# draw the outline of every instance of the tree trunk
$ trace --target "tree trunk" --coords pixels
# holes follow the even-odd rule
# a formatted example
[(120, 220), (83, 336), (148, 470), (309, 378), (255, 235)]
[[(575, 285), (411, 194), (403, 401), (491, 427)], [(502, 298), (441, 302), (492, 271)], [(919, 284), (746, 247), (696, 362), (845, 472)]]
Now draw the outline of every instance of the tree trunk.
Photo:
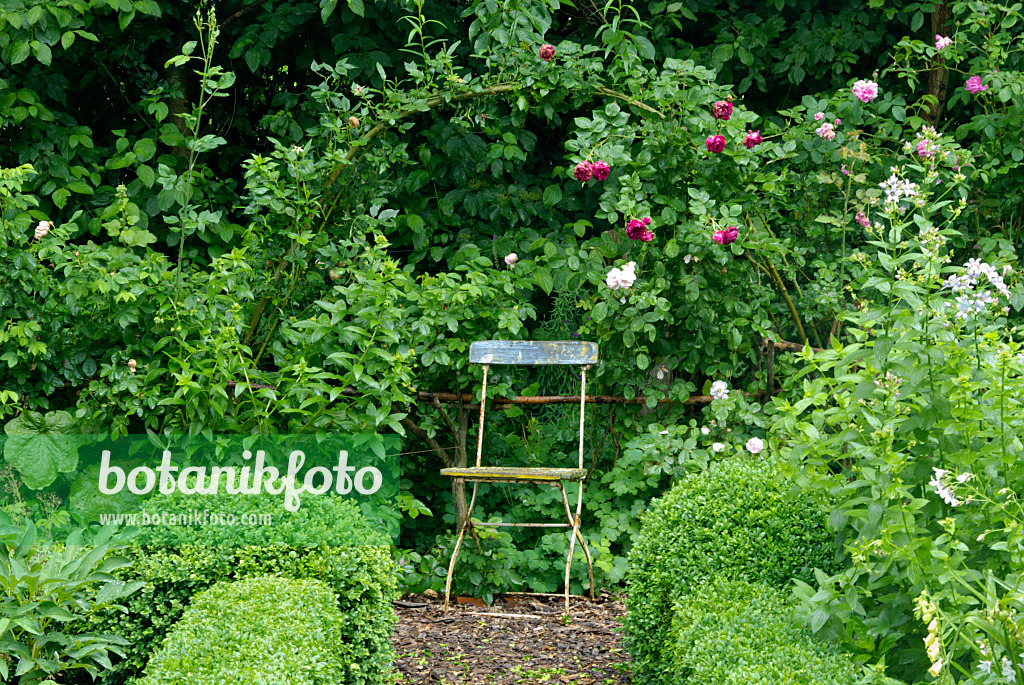
[[(929, 74), (928, 87), (928, 94), (936, 98), (936, 102), (931, 104), (922, 116), (928, 124), (934, 127), (942, 115), (947, 98), (949, 73), (946, 67), (945, 58), (938, 55)], [(931, 15), (931, 35), (947, 35), (952, 15), (948, 5), (944, 0), (937, 4)]]

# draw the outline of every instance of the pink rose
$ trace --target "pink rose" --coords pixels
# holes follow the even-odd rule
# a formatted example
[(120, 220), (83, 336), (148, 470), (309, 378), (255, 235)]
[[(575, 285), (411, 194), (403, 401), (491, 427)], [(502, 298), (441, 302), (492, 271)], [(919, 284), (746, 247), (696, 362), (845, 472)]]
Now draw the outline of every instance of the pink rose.
[(982, 78), (979, 76), (972, 76), (966, 81), (965, 89), (972, 94), (976, 94), (984, 91), (988, 89), (988, 86), (983, 84)]
[(720, 120), (729, 120), (733, 110), (733, 106), (731, 102), (725, 101), (718, 101), (714, 103), (712, 110), (714, 118)]
[(593, 173), (593, 177), (598, 181), (604, 181), (610, 176), (610, 167), (604, 160), (599, 160), (592, 165), (591, 168)]
[(539, 52), (539, 56), (545, 61), (550, 61), (554, 57), (555, 53), (555, 47), (549, 44), (545, 44), (540, 47)]
[(707, 137), (706, 144), (707, 150), (712, 153), (720, 153), (725, 147), (725, 139), (721, 134)]
[(744, 141), (744, 145), (749, 149), (754, 147), (764, 141), (759, 131), (748, 131), (748, 132)]
[(852, 88), (853, 95), (863, 102), (868, 103), (877, 97), (878, 93), (878, 86), (875, 82), (867, 80), (857, 80)]
[(591, 164), (585, 161), (581, 161), (575, 166), (573, 174), (576, 179), (582, 183), (584, 183), (592, 177), (593, 171)]

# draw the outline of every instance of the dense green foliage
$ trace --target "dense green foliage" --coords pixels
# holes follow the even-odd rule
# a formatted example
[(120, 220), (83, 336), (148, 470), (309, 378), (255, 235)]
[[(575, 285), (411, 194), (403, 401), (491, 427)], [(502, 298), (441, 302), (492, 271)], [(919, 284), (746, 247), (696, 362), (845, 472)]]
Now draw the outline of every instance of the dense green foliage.
[(0, 679), (6, 683), (26, 685), (53, 681), (54, 676), (63, 673), (88, 673), (92, 679), (111, 666), (111, 656), (124, 655), (125, 640), (119, 635), (79, 630), (89, 619), (106, 611), (123, 610), (123, 602), (143, 585), (138, 582), (121, 583), (111, 574), (130, 565), (128, 559), (110, 554), (112, 527), (102, 531), (85, 546), (80, 532), (71, 536), (61, 545), (44, 543), (32, 522), (22, 528), (0, 511)]
[[(1024, 419), (1020, 411), (1024, 380), (1024, 350), (1005, 315), (1019, 294), (1009, 244), (987, 264), (979, 259), (950, 265), (948, 246), (960, 237), (955, 219), (956, 206), (924, 168), (907, 165), (907, 177), (920, 181), (922, 202), (908, 211), (888, 202), (883, 209), (886, 228), (875, 235), (885, 257), (865, 266), (857, 287), (863, 306), (846, 316), (852, 340), (806, 357), (792, 397), (776, 403), (770, 434), (808, 501), (828, 501), (829, 520), (850, 557), (842, 569), (797, 586), (802, 618), (815, 632), (890, 668), (889, 673), (913, 683), (929, 671), (943, 683), (971, 677), (987, 682), (1024, 675), (1015, 656), (1024, 651), (1021, 628), (1024, 511), (1019, 500), (1024, 471), (1018, 456), (1024, 440)], [(944, 138), (935, 141), (940, 150), (951, 142)]]
[(813, 639), (808, 631), (792, 622), (792, 609), (784, 593), (764, 584), (716, 579), (703, 586), (685, 598), (674, 613), (667, 659), (669, 665), (661, 682), (674, 685), (851, 685), (864, 681), (850, 658), (827, 643)]
[[(197, 593), (220, 581), (231, 581), (271, 574), (287, 578), (319, 580), (331, 588), (344, 621), (339, 630), (344, 637), (347, 653), (356, 656), (368, 673), (378, 673), (394, 657), (389, 640), (396, 618), (391, 603), (397, 596), (397, 574), (387, 538), (364, 519), (347, 501), (335, 500), (331, 509), (322, 509), (321, 525), (330, 520), (335, 532), (325, 545), (316, 519), (305, 532), (306, 538), (289, 537), (289, 545), (265, 544), (265, 538), (273, 538), (274, 532), (247, 530), (258, 527), (241, 526), (234, 532), (244, 531), (262, 541), (260, 545), (243, 545), (244, 540), (224, 540), (222, 531), (216, 526), (198, 527), (183, 533), (191, 536), (191, 545), (166, 537), (175, 531), (159, 531), (159, 539), (176, 544), (161, 546), (131, 546), (124, 551), (134, 562), (120, 578), (143, 583), (142, 588), (125, 603), (127, 613), (107, 612), (95, 621), (96, 629), (118, 634), (129, 640), (125, 659), (118, 661), (106, 681), (117, 684), (138, 675)], [(243, 502), (248, 498), (233, 498)]]
[(814, 569), (834, 570), (837, 566), (832, 536), (826, 527), (826, 518), (812, 504), (786, 496), (787, 482), (778, 478), (775, 463), (754, 461), (747, 457), (736, 457), (716, 464), (705, 472), (683, 478), (661, 498), (655, 499), (643, 516), (640, 537), (630, 554), (626, 589), (627, 597), (626, 639), (633, 658), (633, 673), (640, 679), (659, 678), (671, 670), (672, 621), (677, 607), (691, 594), (718, 578), (756, 582), (784, 590), (794, 578), (812, 580)]
[[(467, 461), (475, 433), (467, 406), (420, 403), (414, 390), (474, 392), (481, 373), (465, 359), (470, 341), (483, 338), (590, 339), (602, 348), (587, 391), (641, 401), (591, 409), (586, 434), (590, 474), (583, 532), (595, 551), (599, 585), (619, 583), (645, 502), (679, 479), (768, 430), (810, 502), (840, 501), (831, 518), (852, 561), (801, 603), (807, 622), (914, 682), (938, 664), (941, 678), (961, 678), (993, 650), (1017, 669), (1015, 637), (990, 644), (1015, 596), (1018, 541), (1004, 490), (1019, 491), (1011, 426), (1016, 334), (1024, 292), (1011, 275), (996, 307), (980, 303), (1008, 345), (988, 347), (993, 332), (928, 313), (932, 304), (977, 309), (967, 301), (925, 299), (949, 274), (944, 261), (1016, 265), (1024, 247), (1024, 90), (1021, 4), (994, 1), (806, 0), (562, 4), (556, 0), (454, 3), (283, 0), (274, 3), (222, 2), (216, 17), (168, 0), (21, 0), (0, 8), (0, 409), (6, 432), (392, 432), (407, 436), (403, 501), (412, 516), (402, 530), (408, 583), (438, 587), (461, 504), (437, 470)], [(557, 590), (565, 535), (509, 530), (469, 548), (457, 590), (482, 595), (519, 586)], [(487, 463), (571, 465), (575, 448), (572, 412), (550, 406), (531, 414), (515, 407), (493, 415), (484, 439)], [(53, 503), (72, 495), (78, 475), (70, 463), (39, 470), (14, 449), (0, 468), (4, 509), (60, 527)], [(535, 520), (560, 516), (550, 492), (494, 487), (477, 502), (481, 519)], [(933, 466), (970, 479), (995, 505), (971, 524), (933, 500)], [(777, 355), (773, 375), (788, 394), (762, 411), (738, 397), (764, 388), (770, 373), (764, 340), (792, 340), (831, 350), (816, 364)], [(574, 394), (580, 383), (571, 371), (496, 372), (491, 394)], [(702, 411), (685, 400), (708, 393), (714, 381), (726, 382), (731, 394)], [(917, 613), (946, 617), (941, 630), (908, 618), (922, 590), (932, 603)], [(576, 181), (577, 164), (606, 161), (608, 178)], [(898, 402), (879, 393), (888, 372), (906, 379)], [(927, 634), (949, 645), (939, 661), (921, 647)], [(608, 275), (632, 262), (637, 277), (627, 287)], [(627, 223), (649, 218), (650, 242)], [(931, 270), (912, 274), (913, 263), (935, 258)]]
[(350, 619), (338, 609), (332, 589), (321, 581), (262, 576), (233, 582), (221, 582), (198, 594), (159, 650), (153, 655), (138, 685), (190, 685), (197, 682), (214, 682), (226, 685), (248, 685), (255, 682), (271, 685), (325, 685), (385, 682), (385, 673), (365, 669), (364, 654), (350, 648), (345, 622)]

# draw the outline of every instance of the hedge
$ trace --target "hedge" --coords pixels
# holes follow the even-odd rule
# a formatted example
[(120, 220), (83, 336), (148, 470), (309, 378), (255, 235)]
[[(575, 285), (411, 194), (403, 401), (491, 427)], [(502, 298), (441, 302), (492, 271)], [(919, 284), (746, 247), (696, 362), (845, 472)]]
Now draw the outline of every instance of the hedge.
[[(345, 683), (382, 683), (395, 654), (389, 640), (396, 620), (392, 603), (398, 596), (397, 567), (390, 550), (388, 537), (365, 519), (352, 501), (338, 498), (309, 498), (312, 533), (307, 542), (323, 542), (326, 527), (330, 529), (326, 544), (307, 546), (295, 530), (287, 533), (290, 544), (233, 546), (224, 544), (224, 530), (213, 526), (176, 531), (166, 529), (156, 532), (162, 542), (190, 540), (193, 544), (176, 546), (170, 544), (133, 546), (122, 552), (134, 561), (131, 567), (118, 573), (120, 580), (140, 580), (146, 585), (126, 602), (127, 614), (109, 612), (84, 629), (120, 635), (129, 641), (124, 659), (118, 661), (102, 681), (107, 685), (119, 685), (140, 674), (173, 625), (179, 620), (194, 595), (220, 581), (231, 581), (266, 575), (323, 581), (334, 592), (336, 605), (345, 618), (342, 631), (346, 645), (364, 669)], [(258, 508), (260, 497), (227, 497), (223, 503), (207, 497), (208, 508)], [(263, 539), (273, 542), (281, 531), (260, 531), (253, 527), (239, 527), (235, 544)], [(196, 506), (185, 498), (159, 503), (168, 511)]]
[(814, 639), (807, 630), (796, 626), (791, 619), (791, 609), (781, 592), (763, 584), (718, 579), (684, 599), (673, 617), (667, 654), (670, 667), (663, 681), (672, 685), (850, 685), (862, 681), (861, 671), (848, 656), (831, 645)]
[(665, 657), (675, 608), (688, 593), (696, 591), (716, 577), (757, 582), (779, 588), (787, 587), (793, 577), (810, 581), (815, 567), (830, 571), (836, 568), (835, 538), (826, 527), (826, 516), (811, 504), (787, 498), (775, 481), (776, 469), (773, 462), (752, 461), (748, 455), (719, 462), (706, 471), (683, 478), (661, 498), (654, 500), (643, 516), (640, 536), (630, 554), (627, 581), (627, 614), (625, 622), (625, 642), (633, 657), (633, 671), (639, 682), (661, 683), (670, 666)]
[(153, 656), (139, 685), (194, 685), (198, 683), (216, 683), (220, 685), (333, 685), (337, 683), (364, 682), (359, 654), (353, 654), (345, 640), (345, 615), (338, 609), (333, 590), (322, 581), (289, 579), (265, 576), (234, 582), (221, 582), (195, 596), (191, 605), (169, 634), (162, 648)]

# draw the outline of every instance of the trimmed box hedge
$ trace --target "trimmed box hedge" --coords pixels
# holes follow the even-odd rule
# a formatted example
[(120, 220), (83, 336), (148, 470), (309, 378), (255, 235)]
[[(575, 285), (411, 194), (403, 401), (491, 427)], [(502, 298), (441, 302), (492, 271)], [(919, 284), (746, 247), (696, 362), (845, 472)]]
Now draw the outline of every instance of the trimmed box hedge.
[[(139, 580), (146, 584), (125, 603), (128, 613), (108, 612), (84, 629), (120, 635), (129, 641), (125, 654), (103, 678), (104, 685), (120, 685), (140, 675), (153, 654), (192, 601), (193, 596), (220, 581), (234, 581), (266, 575), (323, 581), (334, 593), (336, 605), (345, 618), (342, 628), (343, 639), (364, 669), (358, 679), (342, 681), (364, 684), (383, 683), (395, 655), (389, 639), (397, 620), (392, 603), (399, 596), (397, 567), (386, 534), (364, 518), (355, 503), (335, 497), (309, 498), (309, 540), (323, 542), (326, 528), (330, 532), (327, 545), (304, 546), (300, 527), (287, 533), (290, 544), (228, 546), (222, 529), (201, 527), (188, 530), (163, 529), (157, 533), (163, 543), (190, 541), (194, 544), (146, 545), (124, 549), (123, 554), (133, 560), (133, 565), (117, 574), (122, 581)], [(247, 510), (260, 507), (260, 500), (270, 495), (245, 497), (209, 496), (204, 506)], [(171, 495), (159, 504), (166, 511), (187, 510), (196, 506), (188, 498)], [(268, 536), (273, 543), (275, 532), (260, 533), (253, 527), (243, 527), (234, 543), (248, 543)]]
[(763, 584), (718, 579), (686, 598), (677, 609), (673, 618), (667, 655), (670, 666), (662, 681), (674, 685), (853, 685), (862, 681), (861, 669), (846, 655), (831, 645), (814, 639), (807, 630), (796, 626), (792, 620), (792, 610), (783, 593)]
[(154, 655), (137, 685), (194, 685), (198, 683), (225, 685), (333, 685), (337, 683), (365, 682), (361, 657), (345, 640), (345, 615), (338, 609), (333, 590), (321, 581), (264, 576), (235, 582), (221, 582), (195, 596), (191, 605), (168, 635), (161, 649)]
[(831, 572), (836, 568), (835, 537), (827, 528), (827, 517), (812, 504), (787, 498), (775, 481), (777, 470), (772, 462), (752, 461), (747, 455), (715, 463), (709, 470), (683, 478), (643, 514), (640, 536), (630, 554), (627, 581), (627, 614), (625, 622), (625, 642), (633, 657), (633, 671), (638, 682), (662, 683), (672, 667), (666, 656), (669, 649), (669, 631), (676, 608), (685, 597), (718, 577), (761, 583), (777, 588), (787, 587), (793, 577), (811, 581), (815, 567)]

